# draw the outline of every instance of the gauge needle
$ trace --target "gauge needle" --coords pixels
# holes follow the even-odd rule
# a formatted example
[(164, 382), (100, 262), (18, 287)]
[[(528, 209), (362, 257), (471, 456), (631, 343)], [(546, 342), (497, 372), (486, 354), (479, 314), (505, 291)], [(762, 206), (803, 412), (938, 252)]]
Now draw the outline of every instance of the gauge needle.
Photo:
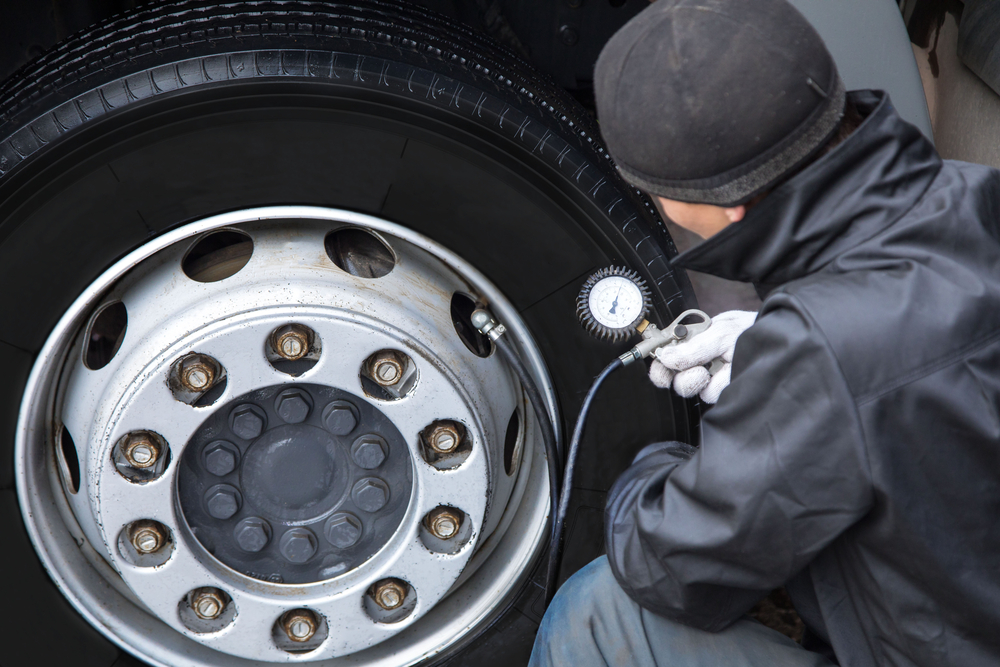
[(615, 314), (615, 312), (620, 294), (622, 288), (620, 287), (615, 299), (613, 302), (609, 311), (609, 314)]

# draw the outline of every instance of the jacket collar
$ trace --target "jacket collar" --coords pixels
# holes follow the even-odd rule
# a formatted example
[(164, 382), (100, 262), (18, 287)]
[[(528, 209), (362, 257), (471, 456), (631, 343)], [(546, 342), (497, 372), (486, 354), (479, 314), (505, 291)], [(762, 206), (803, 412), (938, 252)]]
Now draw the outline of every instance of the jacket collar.
[(942, 163), (933, 146), (915, 127), (900, 119), (886, 94), (880, 91), (858, 91), (848, 94), (866, 117), (860, 127), (838, 146), (771, 192), (740, 221), (672, 260), (675, 265), (732, 280), (755, 283), (762, 295), (785, 283), (817, 271), (845, 251), (865, 241), (897, 221), (914, 206), (936, 176)]

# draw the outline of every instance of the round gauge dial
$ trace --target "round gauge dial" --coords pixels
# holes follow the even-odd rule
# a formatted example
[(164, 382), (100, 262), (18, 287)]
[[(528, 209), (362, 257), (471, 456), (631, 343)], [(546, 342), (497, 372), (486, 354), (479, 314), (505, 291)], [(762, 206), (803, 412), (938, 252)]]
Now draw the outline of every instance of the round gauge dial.
[(584, 285), (577, 302), (578, 315), (587, 330), (599, 337), (613, 341), (623, 340), (636, 332), (636, 327), (642, 322), (650, 307), (649, 291), (644, 282), (635, 272), (622, 268), (610, 267), (599, 271), (589, 278)]
[(644, 302), (642, 293), (638, 285), (626, 278), (619, 276), (610, 276), (599, 281), (592, 288), (589, 296), (588, 303), (592, 316), (601, 324), (607, 327), (616, 329), (629, 326), (642, 312), (644, 308)]

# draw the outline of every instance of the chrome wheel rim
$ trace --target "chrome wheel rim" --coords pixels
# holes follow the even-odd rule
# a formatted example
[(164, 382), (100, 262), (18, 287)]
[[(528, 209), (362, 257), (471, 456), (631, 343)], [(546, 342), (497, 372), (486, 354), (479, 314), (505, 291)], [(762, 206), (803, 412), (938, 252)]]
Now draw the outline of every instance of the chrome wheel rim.
[[(16, 446), (17, 487), (26, 524), (41, 559), (61, 590), (90, 622), (124, 648), (155, 664), (242, 664), (249, 660), (280, 662), (310, 660), (379, 665), (411, 664), (453, 646), (486, 619), (523, 581), (544, 540), (548, 508), (544, 453), (537, 448), (536, 426), (515, 382), (496, 356), (481, 358), (468, 350), (444, 311), (453, 291), (471, 292), (505, 322), (556, 416), (553, 391), (539, 353), (513, 307), (479, 272), (438, 244), (393, 223), (362, 214), (311, 207), (274, 207), (225, 214), (189, 224), (149, 243), (114, 265), (83, 293), (56, 326), (32, 370), (21, 409)], [(308, 382), (334, 387), (378, 406), (398, 428), (406, 444), (414, 480), (399, 527), (363, 561), (341, 574), (293, 585), (243, 574), (210, 555), (193, 533), (177, 497), (176, 471), (191, 437), (213, 411), (250, 392)], [(219, 229), (248, 234), (255, 245), (249, 261), (232, 276), (199, 284), (178, 274), (187, 254), (198, 240)], [(380, 278), (358, 277), (336, 267), (322, 241), (339, 229), (357, 229), (379, 236), (395, 257), (394, 269)], [(226, 385), (210, 406), (193, 406), (174, 393), (166, 380), (178, 359), (190, 351), (215, 355), (224, 366)], [(323, 352), (312, 369), (292, 377), (268, 365), (263, 339), (287, 324), (302, 325), (319, 334)], [(419, 376), (399, 401), (366, 395), (360, 366), (380, 349), (399, 349), (415, 361)], [(125, 479), (115, 461), (114, 446), (128, 434), (143, 428), (161, 435), (171, 458), (153, 481)], [(82, 362), (88, 323), (112, 300), (120, 299), (132, 313), (123, 341), (107, 365), (95, 371)], [(443, 417), (467, 427), (472, 452), (453, 469), (428, 462), (418, 434)], [(121, 545), (123, 530), (138, 521), (157, 521), (167, 528), (169, 547), (164, 562), (135, 564)], [(441, 507), (456, 507), (469, 519), (458, 549), (427, 547), (425, 518)], [(227, 621), (218, 627), (184, 623), (191, 591), (216, 586), (229, 597)], [(403, 619), (387, 617), (370, 604), (377, 584), (393, 578), (410, 585), (411, 605)], [(300, 608), (314, 612), (320, 627), (312, 644), (282, 646), (280, 618)], [(67, 464), (57, 445), (62, 423), (80, 434), (80, 492), (69, 493)], [(522, 425), (516, 465), (509, 475), (501, 461), (507, 408), (515, 410)]]

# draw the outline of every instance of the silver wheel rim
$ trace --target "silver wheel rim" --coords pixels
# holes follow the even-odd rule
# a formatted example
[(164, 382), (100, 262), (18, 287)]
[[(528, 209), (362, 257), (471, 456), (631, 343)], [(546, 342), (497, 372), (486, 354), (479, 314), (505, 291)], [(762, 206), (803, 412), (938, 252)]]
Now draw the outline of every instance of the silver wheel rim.
[[(58, 323), (35, 362), (22, 403), (16, 441), (16, 483), (26, 526), (46, 569), (80, 613), (114, 642), (154, 664), (245, 664), (248, 659), (278, 662), (323, 660), (325, 664), (405, 665), (444, 651), (480, 626), (523, 582), (545, 538), (548, 508), (544, 453), (537, 445), (536, 426), (515, 382), (495, 355), (483, 360), (465, 350), (456, 333), (440, 323), (451, 316), (436, 314), (422, 332), (413, 312), (414, 297), (442, 299), (442, 282), (455, 278), (502, 318), (541, 388), (551, 415), (556, 416), (553, 390), (538, 351), (512, 305), (478, 271), (436, 243), (402, 227), (367, 215), (314, 207), (271, 207), (218, 215), (175, 230), (132, 252), (89, 286)], [(342, 330), (322, 332), (327, 349), (336, 338), (343, 358), (373, 347), (370, 341), (351, 352), (351, 344), (381, 336), (413, 355), (422, 374), (409, 403), (389, 417), (401, 426), (413, 456), (414, 486), (402, 525), (375, 554), (351, 571), (331, 579), (295, 587), (258, 581), (239, 575), (201, 551), (176, 503), (175, 471), (195, 422), (190, 413), (207, 414), (243, 392), (283, 382), (281, 377), (247, 380), (261, 371), (241, 369), (238, 357), (225, 354), (229, 386), (211, 408), (189, 407), (187, 426), (168, 438), (172, 459), (161, 479), (142, 486), (123, 480), (107, 455), (113, 443), (139, 422), (128, 417), (130, 406), (143, 406), (142, 394), (161, 392), (149, 405), (177, 415), (161, 424), (185, 423), (180, 401), (164, 401), (162, 377), (170, 363), (190, 347), (225, 339), (246, 348), (267, 329), (288, 322), (304, 323), (320, 330), (335, 321)], [(174, 270), (196, 238), (226, 227), (254, 234), (254, 255), (236, 284), (234, 305), (209, 324), (194, 301), (182, 308), (192, 323), (177, 323), (181, 336), (154, 326), (117, 352), (102, 395), (113, 389), (114, 405), (77, 403), (73, 397), (74, 353), (82, 326), (108, 301), (109, 289), (163, 286), (148, 275)], [(402, 261), (396, 276), (369, 292), (393, 285), (396, 296), (422, 281), (430, 287), (405, 299), (381, 297), (375, 308), (343, 306), (359, 279), (324, 265), (320, 271), (333, 282), (314, 281), (312, 298), (304, 298), (300, 282), (247, 301), (251, 286), (275, 286), (274, 274), (260, 268), (277, 258), (309, 265), (295, 252), (341, 226), (379, 233)], [(457, 418), (468, 427), (474, 452), (457, 470), (441, 471), (421, 461), (414, 431), (440, 417)], [(138, 518), (162, 521), (171, 530), (173, 550), (165, 564), (137, 567), (123, 561), (118, 543), (122, 528)], [(422, 516), (436, 506), (461, 506), (474, 529), (455, 553), (434, 553), (417, 548)], [(96, 415), (80, 450), (83, 474), (79, 494), (68, 494), (53, 423), (62, 423), (64, 406)], [(225, 626), (198, 633), (183, 624), (176, 605), (189, 590), (215, 584), (234, 597)], [(386, 623), (364, 613), (365, 589), (389, 576), (412, 579), (415, 602), (404, 621)], [(304, 652), (290, 652), (267, 633), (282, 612), (304, 607), (317, 612), (327, 637)], [(498, 456), (500, 398), (486, 396), (485, 385), (504, 385), (520, 416), (522, 441), (513, 475), (506, 475)], [(306, 381), (326, 378), (330, 385), (360, 393), (350, 376), (323, 367), (322, 360)], [(342, 290), (340, 307), (327, 308), (332, 287)], [(291, 271), (297, 276), (315, 276), (315, 267)], [(417, 390), (425, 391), (423, 408), (415, 407)], [(491, 499), (474, 493), (482, 485), (490, 489)], [(206, 287), (208, 294), (232, 278)], [(454, 493), (443, 491), (443, 478)]]

